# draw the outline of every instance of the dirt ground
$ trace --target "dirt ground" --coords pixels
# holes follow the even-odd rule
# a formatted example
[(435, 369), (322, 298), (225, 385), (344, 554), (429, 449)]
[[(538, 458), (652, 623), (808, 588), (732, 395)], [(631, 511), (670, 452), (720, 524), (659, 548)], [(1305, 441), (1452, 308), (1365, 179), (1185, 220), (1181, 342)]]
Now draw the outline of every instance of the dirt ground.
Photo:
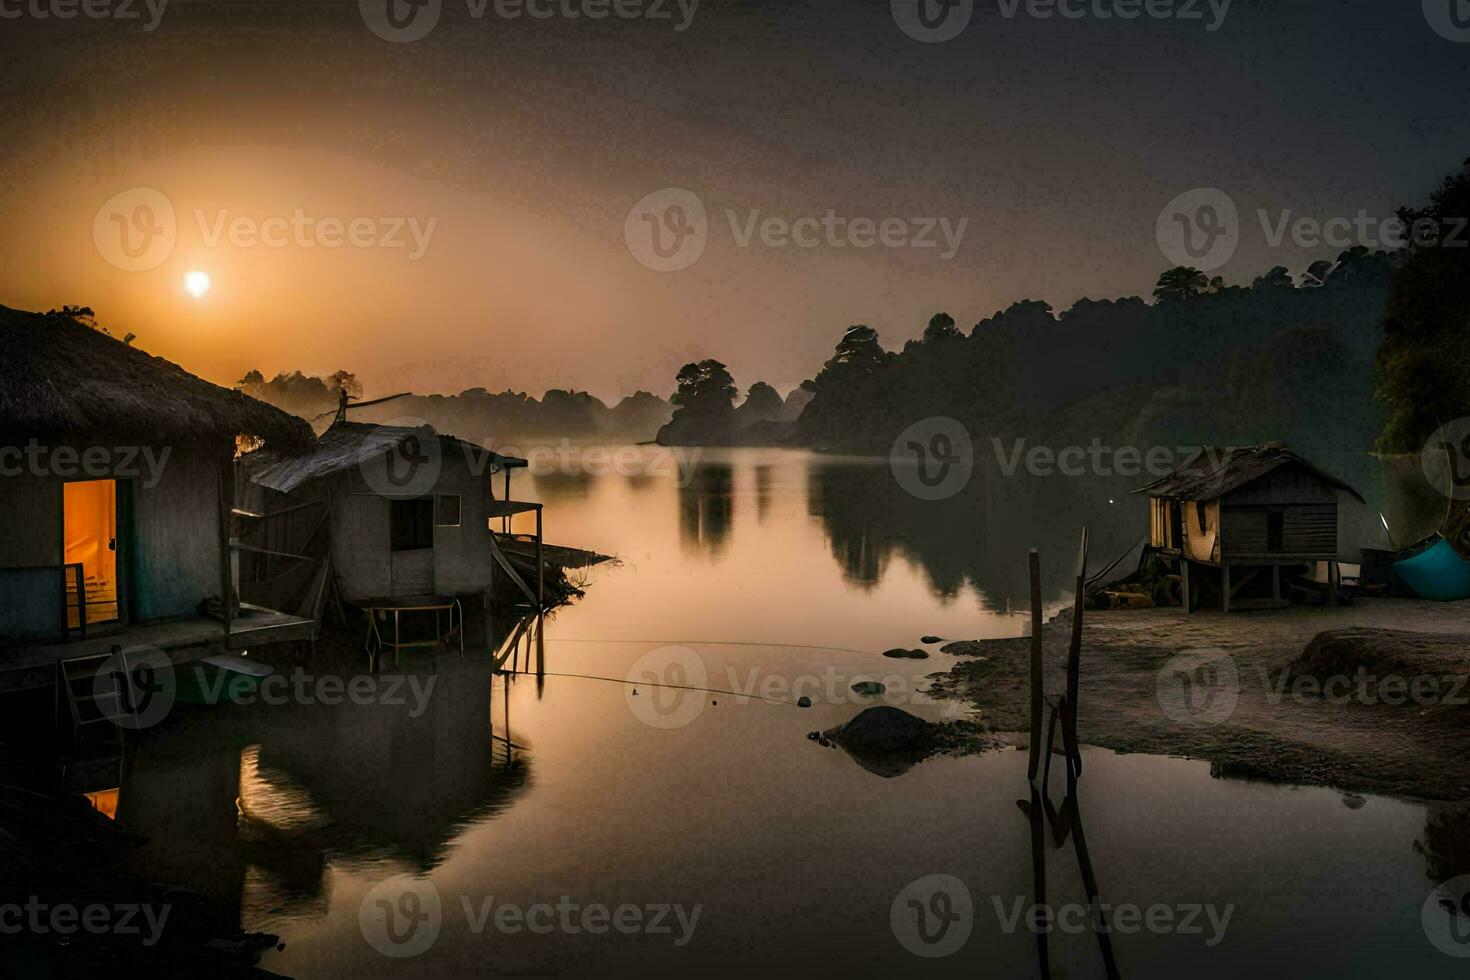
[[(1207, 759), (1216, 775), (1333, 787), (1436, 801), (1470, 801), (1470, 604), (1360, 598), (1349, 607), (1302, 607), (1226, 614), (1209, 610), (1187, 615), (1180, 609), (1085, 611), (1079, 697), (1079, 732), (1083, 742), (1111, 749)], [(1402, 664), (1383, 676), (1345, 677), (1333, 688), (1287, 670), (1313, 637), (1323, 631), (1363, 627), (1466, 636), (1448, 677), (1443, 657), (1406, 681), (1420, 686), (1401, 693), (1390, 677), (1404, 674)], [(954, 642), (942, 650), (961, 659), (948, 673), (934, 675), (934, 695), (967, 701), (992, 732), (1026, 732), (1029, 727), (1029, 638)], [(1061, 694), (1071, 628), (1070, 609), (1043, 629), (1047, 693)]]

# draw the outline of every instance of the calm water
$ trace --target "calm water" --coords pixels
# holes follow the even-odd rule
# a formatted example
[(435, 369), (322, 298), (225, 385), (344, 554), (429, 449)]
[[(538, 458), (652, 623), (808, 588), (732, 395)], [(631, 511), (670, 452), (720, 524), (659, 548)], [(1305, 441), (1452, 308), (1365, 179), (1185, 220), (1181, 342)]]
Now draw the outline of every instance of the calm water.
[[(299, 978), (588, 974), (615, 970), (661, 976), (758, 974), (1038, 976), (1036, 936), (1005, 922), (1033, 893), (1031, 827), (1021, 808), (1026, 756), (1007, 750), (878, 774), (804, 736), (847, 720), (861, 708), (848, 683), (881, 677), (893, 702), (932, 718), (954, 711), (918, 691), (950, 658), (894, 662), (877, 654), (930, 633), (953, 638), (1020, 634), (1007, 602), (1021, 602), (1026, 544), (1041, 543), (1050, 597), (1061, 600), (1080, 522), (1093, 521), (1100, 553), (1129, 544), (1129, 522), (1106, 504), (1107, 488), (970, 493), (940, 505), (921, 505), (897, 490), (884, 467), (786, 452), (705, 453), (688, 481), (661, 465), (645, 476), (543, 477), (516, 493), (547, 502), (547, 538), (618, 555), (622, 562), (590, 573), (586, 598), (546, 623), (540, 651), (521, 645), (543, 677), (491, 678), (487, 654), (420, 656), (404, 667), (421, 684), (435, 682), (422, 715), (397, 704), (259, 706), (177, 716), (150, 737), (123, 776), (118, 818), (154, 836), (138, 861), (152, 873), (239, 905), (244, 928), (280, 932), (288, 947), (265, 958), (264, 967)], [(1198, 933), (1140, 931), (1111, 938), (1124, 977), (1236, 977), (1248, 972), (1344, 977), (1463, 975), (1463, 965), (1432, 947), (1420, 922), (1432, 870), (1424, 853), (1453, 849), (1438, 813), (1413, 803), (1211, 778), (1207, 764), (1089, 750), (1079, 803), (1091, 862), (1107, 904), (1231, 910), (1222, 937), (1201, 912)], [(564, 901), (590, 906), (699, 907), (692, 931), (668, 914), (669, 933), (497, 930), (494, 909)], [(916, 920), (899, 893), (925, 875), (953, 875), (970, 895), (969, 938), (949, 956), (919, 959), (904, 947)], [(1053, 932), (1048, 947), (1053, 976), (1104, 976), (1098, 943), (1090, 931)], [(1085, 900), (1072, 842), (1045, 850), (1048, 897), (1056, 907)], [(615, 682), (652, 664), (673, 682), (770, 696), (771, 700), (630, 686)], [(432, 935), (418, 956), (392, 959), (367, 940), (391, 927), (409, 945)], [(380, 884), (401, 874), (421, 881), (409, 902)], [(789, 703), (801, 692), (815, 700), (810, 710)]]

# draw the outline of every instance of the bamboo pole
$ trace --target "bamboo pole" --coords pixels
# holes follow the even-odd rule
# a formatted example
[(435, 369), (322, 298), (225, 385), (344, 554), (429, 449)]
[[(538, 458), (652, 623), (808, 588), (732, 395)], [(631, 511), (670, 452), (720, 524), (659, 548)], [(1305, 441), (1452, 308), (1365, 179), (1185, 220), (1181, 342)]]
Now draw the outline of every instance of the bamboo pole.
[(1031, 711), (1030, 732), (1030, 753), (1028, 769), (1028, 780), (1035, 782), (1038, 771), (1043, 713), (1043, 664), (1041, 583), (1038, 550), (1033, 548), (1028, 551), (1030, 586), (1031, 614), (1031, 659), (1030, 682)]
[(543, 507), (538, 504), (535, 511), (536, 515), (536, 550), (537, 572), (537, 599), (538, 611), (545, 608), (544, 595), (544, 587), (545, 569), (543, 535)]
[[(1044, 811), (1041, 794), (1033, 783), (1031, 787), (1029, 804), (1026, 808), (1029, 823), (1033, 877), (1034, 904), (1040, 908), (1047, 908), (1047, 886), (1044, 829), (1043, 823)], [(1037, 952), (1041, 978), (1051, 978), (1047, 930), (1036, 929)]]
[(1080, 657), (1085, 598), (1086, 568), (1088, 552), (1089, 536), (1088, 528), (1084, 525), (1082, 529), (1077, 568), (1072, 626), (1067, 665), (1066, 698), (1062, 715), (1064, 743), (1070, 735), (1070, 744), (1068, 749), (1070, 764), (1075, 766), (1078, 776), (1081, 772), (1082, 762), (1077, 745), (1077, 715), (1080, 680)]
[[(1069, 759), (1076, 757), (1077, 765), (1075, 771), (1070, 763), (1068, 767), (1068, 796), (1064, 805), (1072, 835), (1075, 854), (1084, 888), (1087, 895), (1089, 910), (1096, 916), (1100, 915), (1100, 890), (1083, 829), (1076, 780), (1081, 775), (1080, 760), (1080, 747), (1076, 741), (1074, 728), (1071, 743), (1066, 746)], [(1102, 924), (1090, 917), (1098, 943), (1108, 980), (1117, 980), (1120, 976), (1110, 937), (1112, 923), (1105, 920)]]

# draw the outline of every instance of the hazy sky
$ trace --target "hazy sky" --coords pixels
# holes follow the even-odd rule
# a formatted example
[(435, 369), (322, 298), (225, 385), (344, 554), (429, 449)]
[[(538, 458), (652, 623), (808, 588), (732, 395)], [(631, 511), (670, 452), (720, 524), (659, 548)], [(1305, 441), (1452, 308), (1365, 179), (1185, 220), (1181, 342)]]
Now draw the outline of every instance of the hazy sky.
[[(680, 363), (708, 355), (726, 361), (742, 387), (762, 378), (784, 389), (813, 374), (847, 324), (868, 322), (896, 347), (942, 308), (967, 327), (1013, 301), (1146, 294), (1168, 261), (1155, 236), (1161, 209), (1192, 188), (1218, 188), (1239, 209), (1238, 250), (1216, 272), (1235, 282), (1282, 263), (1295, 271), (1342, 248), (1272, 239), (1258, 219), (1388, 217), (1397, 205), (1419, 201), (1470, 152), (1470, 44), (1429, 0), (1237, 0), (1221, 15), (1220, 0), (1152, 0), (1155, 15), (1122, 20), (1130, 0), (1070, 0), (1064, 17), (1053, 4), (978, 0), (963, 31), (940, 44), (912, 38), (919, 0), (701, 0), (593, 0), (524, 0), (547, 17), (531, 17), (517, 0), (442, 0), (442, 10), (390, 1), (418, 40), (395, 43), (381, 1), (244, 3), (129, 0), (85, 0), (104, 19), (82, 15), (81, 0), (0, 0), (0, 303), (29, 309), (88, 303), (103, 322), (209, 379), (228, 384), (249, 369), (356, 370), (371, 391), (579, 387), (608, 398), (643, 387), (667, 394)], [(691, 192), (707, 222), (666, 191), (630, 218), (635, 203), (668, 187)], [(650, 221), (684, 251), (665, 256), (652, 249)], [(182, 285), (195, 269), (211, 276), (210, 291), (195, 299)], [(961, 23), (935, 3), (927, 12), (940, 31)]]

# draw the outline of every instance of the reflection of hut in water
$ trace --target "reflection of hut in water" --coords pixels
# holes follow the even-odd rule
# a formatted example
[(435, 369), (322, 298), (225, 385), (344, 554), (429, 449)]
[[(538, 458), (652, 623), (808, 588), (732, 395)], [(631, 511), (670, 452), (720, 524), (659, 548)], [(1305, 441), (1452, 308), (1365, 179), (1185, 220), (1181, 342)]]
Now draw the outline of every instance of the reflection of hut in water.
[(236, 805), (240, 782), (240, 753), (245, 739), (237, 732), (223, 731), (223, 726), (195, 724), (206, 719), (188, 719), (186, 733), (150, 740), (146, 750), (125, 757), (118, 788), (116, 819), (121, 827), (147, 835), (146, 843), (123, 859), (138, 873), (177, 884), (208, 898), (219, 907), (238, 911), (248, 861), (238, 842), (238, 812)]
[(106, 801), (116, 801), (118, 825), (147, 834), (147, 843), (125, 858), (129, 866), (208, 897), (221, 909), (235, 909), (239, 920), (259, 928), (291, 918), (324, 915), (328, 904), (326, 867), (329, 860), (400, 862), (419, 872), (435, 867), (460, 832), (510, 807), (530, 785), (530, 756), (511, 740), (506, 714), (504, 678), (494, 679), (484, 659), (441, 657), (437, 674), (418, 676), (420, 700), (406, 678), (377, 677), (377, 703), (302, 703), (268, 704), (183, 715), (122, 766), (98, 772), (93, 784), (73, 788), (100, 791)]
[[(261, 734), (261, 743), (241, 806), (246, 817), (282, 836), (306, 840), (335, 856), (361, 860), (397, 860), (423, 872), (442, 861), (447, 845), (468, 826), (484, 821), (512, 805), (530, 784), (529, 758), (508, 746), (506, 733), (492, 730), (492, 699), (496, 686), (484, 662), (441, 662), (439, 674), (415, 677), (417, 694), (406, 678), (397, 693), (406, 703), (341, 704), (328, 710), (289, 711)], [(395, 676), (384, 675), (376, 688), (387, 698)], [(274, 822), (282, 813), (291, 814), (291, 825)], [(426, 710), (414, 717), (421, 698)]]

